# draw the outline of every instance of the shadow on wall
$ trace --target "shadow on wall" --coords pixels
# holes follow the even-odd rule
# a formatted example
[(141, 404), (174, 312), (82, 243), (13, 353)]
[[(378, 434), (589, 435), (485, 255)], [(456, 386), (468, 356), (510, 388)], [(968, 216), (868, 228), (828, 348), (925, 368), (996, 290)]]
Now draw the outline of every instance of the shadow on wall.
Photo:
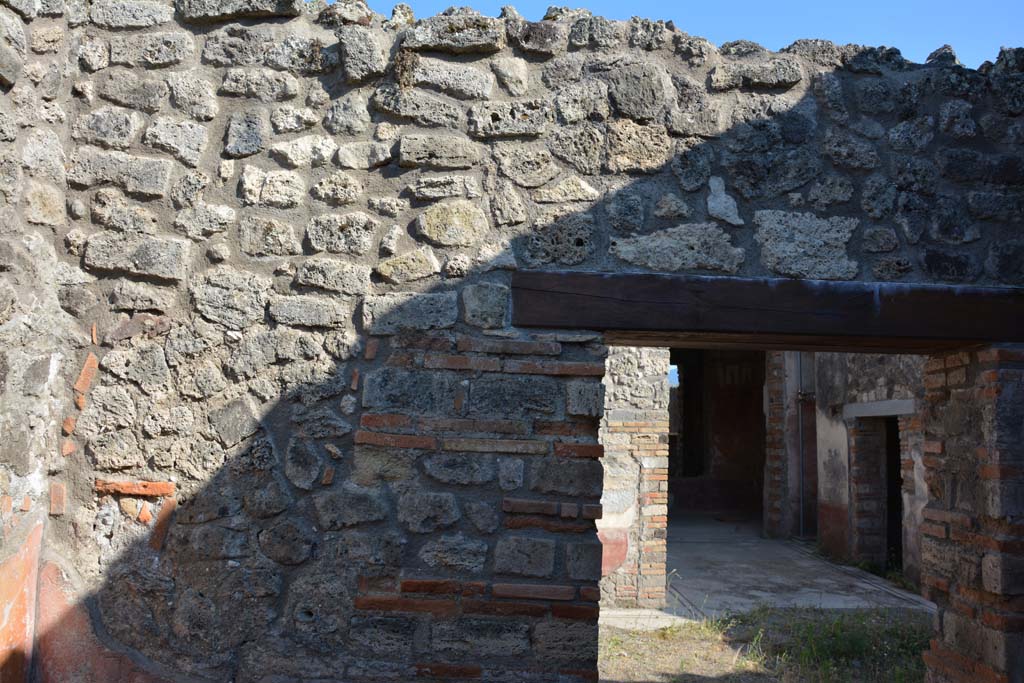
[[(558, 92), (552, 113), (563, 125), (540, 143), (548, 114), (494, 102), (469, 130), (497, 160), (484, 185), (496, 227), (481, 258), (466, 250), (489, 230), (484, 213), (455, 197), (472, 192), (418, 180), (417, 171), (476, 167), (465, 143), (402, 140), (382, 177), (413, 177), (410, 201), (423, 215), (402, 229), (402, 242), (418, 237), (448, 254), (444, 267), (428, 249), (377, 264), (372, 288), (389, 294), (360, 298), (345, 278), (360, 278), (358, 270), (327, 270), (310, 255), (349, 249), (332, 239), (378, 241), (378, 222), (351, 222), (329, 234), (311, 224), (294, 267), (267, 277), (221, 265), (195, 281), (187, 322), (139, 310), (106, 335), (97, 381), (77, 386), (87, 403), (76, 428), (97, 471), (180, 477), (175, 491), (103, 486), (94, 529), (64, 530), (98, 545), (103, 584), (83, 601), (72, 600), (73, 564), (43, 553), (36, 648), (30, 659), (37, 681), (357, 681), (479, 678), (522, 681), (593, 680), (597, 648), (596, 609), (600, 556), (593, 524), (603, 471), (595, 454), (603, 348), (599, 334), (536, 332), (509, 328), (508, 272), (519, 267), (763, 275), (831, 279), (1024, 282), (1021, 244), (1005, 221), (1012, 199), (984, 188), (1024, 182), (1024, 168), (982, 135), (958, 138), (956, 126), (975, 125), (969, 111), (994, 96), (976, 94), (987, 77), (938, 59), (928, 67), (908, 66), (894, 50), (850, 50), (815, 42), (797, 43), (790, 53), (822, 69), (805, 97), (784, 95), (804, 77), (796, 61), (766, 57), (756, 45), (734, 43), (705, 85), (682, 74), (709, 59), (707, 44), (674, 32), (679, 63), (671, 79), (676, 103), (639, 53), (600, 53), (592, 60), (555, 59), (545, 67), (544, 83)], [(408, 121), (401, 88), (383, 85), (373, 121)], [(333, 102), (342, 102), (353, 90), (337, 70), (320, 78)], [(174, 390), (191, 400), (163, 411), (142, 407)], [(388, 79), (406, 88), (403, 51)], [(713, 106), (709, 93), (741, 93), (726, 106)], [(667, 126), (650, 122), (668, 106), (677, 113)], [(943, 137), (955, 140), (956, 155), (935, 150)], [(981, 170), (982, 180), (962, 172), (965, 158)], [(842, 65), (853, 74), (846, 81), (832, 72)], [(88, 472), (72, 486), (93, 486)]]

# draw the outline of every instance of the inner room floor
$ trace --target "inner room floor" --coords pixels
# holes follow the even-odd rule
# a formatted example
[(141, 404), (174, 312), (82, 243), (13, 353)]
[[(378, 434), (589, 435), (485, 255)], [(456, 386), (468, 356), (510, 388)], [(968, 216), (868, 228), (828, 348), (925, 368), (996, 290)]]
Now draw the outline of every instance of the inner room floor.
[(933, 611), (935, 606), (919, 596), (901, 589), (882, 578), (856, 568), (831, 562), (816, 553), (813, 545), (791, 540), (766, 539), (761, 536), (759, 521), (719, 521), (713, 514), (692, 514), (670, 516), (667, 541), (668, 603), (664, 612), (689, 619), (717, 618), (762, 608), (873, 609), (897, 608)]

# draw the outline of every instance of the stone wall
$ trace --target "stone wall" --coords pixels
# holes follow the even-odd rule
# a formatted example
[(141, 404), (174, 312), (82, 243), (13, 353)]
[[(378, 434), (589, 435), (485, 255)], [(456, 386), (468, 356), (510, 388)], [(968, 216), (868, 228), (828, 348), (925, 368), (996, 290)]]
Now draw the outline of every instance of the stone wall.
[(605, 349), (596, 333), (523, 331), (509, 326), (508, 271), (525, 267), (1021, 285), (1024, 55), (1009, 49), (979, 72), (960, 67), (948, 50), (917, 66), (891, 50), (801, 40), (778, 54), (743, 41), (717, 47), (659, 21), (610, 22), (582, 11), (552, 10), (544, 22), (526, 22), (509, 9), (498, 19), (460, 9), (416, 22), (405, 5), (385, 19), (354, 0), (324, 6), (286, 0), (6, 0), (0, 9), (0, 380), (2, 384), (0, 485), (4, 572), (33, 558), (34, 525), (46, 516), (41, 566), (22, 604), (44, 606), (33, 626), (3, 636), (7, 662), (24, 662), (33, 646), (42, 680), (389, 680), (473, 678), (522, 681), (594, 679), (600, 551), (595, 530), (602, 476), (596, 430)]
[(602, 604), (617, 607), (660, 607), (664, 605), (666, 585), (666, 538), (668, 508), (669, 350), (661, 348), (611, 347), (606, 362), (604, 409), (601, 420), (600, 441), (604, 448), (604, 488), (602, 496), (603, 517), (598, 522), (598, 535), (603, 545)]

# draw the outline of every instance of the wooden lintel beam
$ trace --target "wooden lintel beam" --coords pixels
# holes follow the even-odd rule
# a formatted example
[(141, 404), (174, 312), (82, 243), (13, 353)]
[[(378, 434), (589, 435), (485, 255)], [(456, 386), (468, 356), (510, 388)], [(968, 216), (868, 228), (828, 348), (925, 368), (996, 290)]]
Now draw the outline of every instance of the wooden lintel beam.
[(518, 271), (512, 277), (513, 325), (527, 327), (596, 330), (606, 332), (611, 343), (635, 343), (648, 339), (648, 345), (708, 345), (742, 347), (871, 350), (911, 353), (989, 343), (1024, 343), (1024, 289), (990, 287), (848, 282), (629, 273), (607, 274), (579, 272)]

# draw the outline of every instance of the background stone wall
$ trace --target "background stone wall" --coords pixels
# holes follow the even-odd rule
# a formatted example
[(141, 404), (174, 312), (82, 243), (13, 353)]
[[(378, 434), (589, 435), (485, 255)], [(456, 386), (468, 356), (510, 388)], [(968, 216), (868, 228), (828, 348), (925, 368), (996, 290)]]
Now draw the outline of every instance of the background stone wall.
[(3, 555), (14, 557), (33, 537), (26, 527), (48, 512), (38, 602), (54, 606), (36, 629), (49, 680), (143, 679), (142, 669), (170, 679), (388, 679), (474, 677), (515, 680), (593, 678), (599, 553), (594, 526), (601, 489), (597, 420), (604, 348), (593, 333), (535, 333), (508, 327), (508, 271), (523, 267), (666, 271), (843, 279), (1022, 284), (1022, 51), (1009, 49), (980, 71), (965, 70), (942, 50), (926, 65), (907, 64), (896, 51), (802, 40), (777, 55), (745, 41), (717, 47), (659, 21), (615, 22), (556, 8), (541, 23), (458, 10), (416, 22), (405, 5), (386, 19), (349, 0), (331, 6), (276, 0), (3, 0), (0, 20), (0, 294)]

